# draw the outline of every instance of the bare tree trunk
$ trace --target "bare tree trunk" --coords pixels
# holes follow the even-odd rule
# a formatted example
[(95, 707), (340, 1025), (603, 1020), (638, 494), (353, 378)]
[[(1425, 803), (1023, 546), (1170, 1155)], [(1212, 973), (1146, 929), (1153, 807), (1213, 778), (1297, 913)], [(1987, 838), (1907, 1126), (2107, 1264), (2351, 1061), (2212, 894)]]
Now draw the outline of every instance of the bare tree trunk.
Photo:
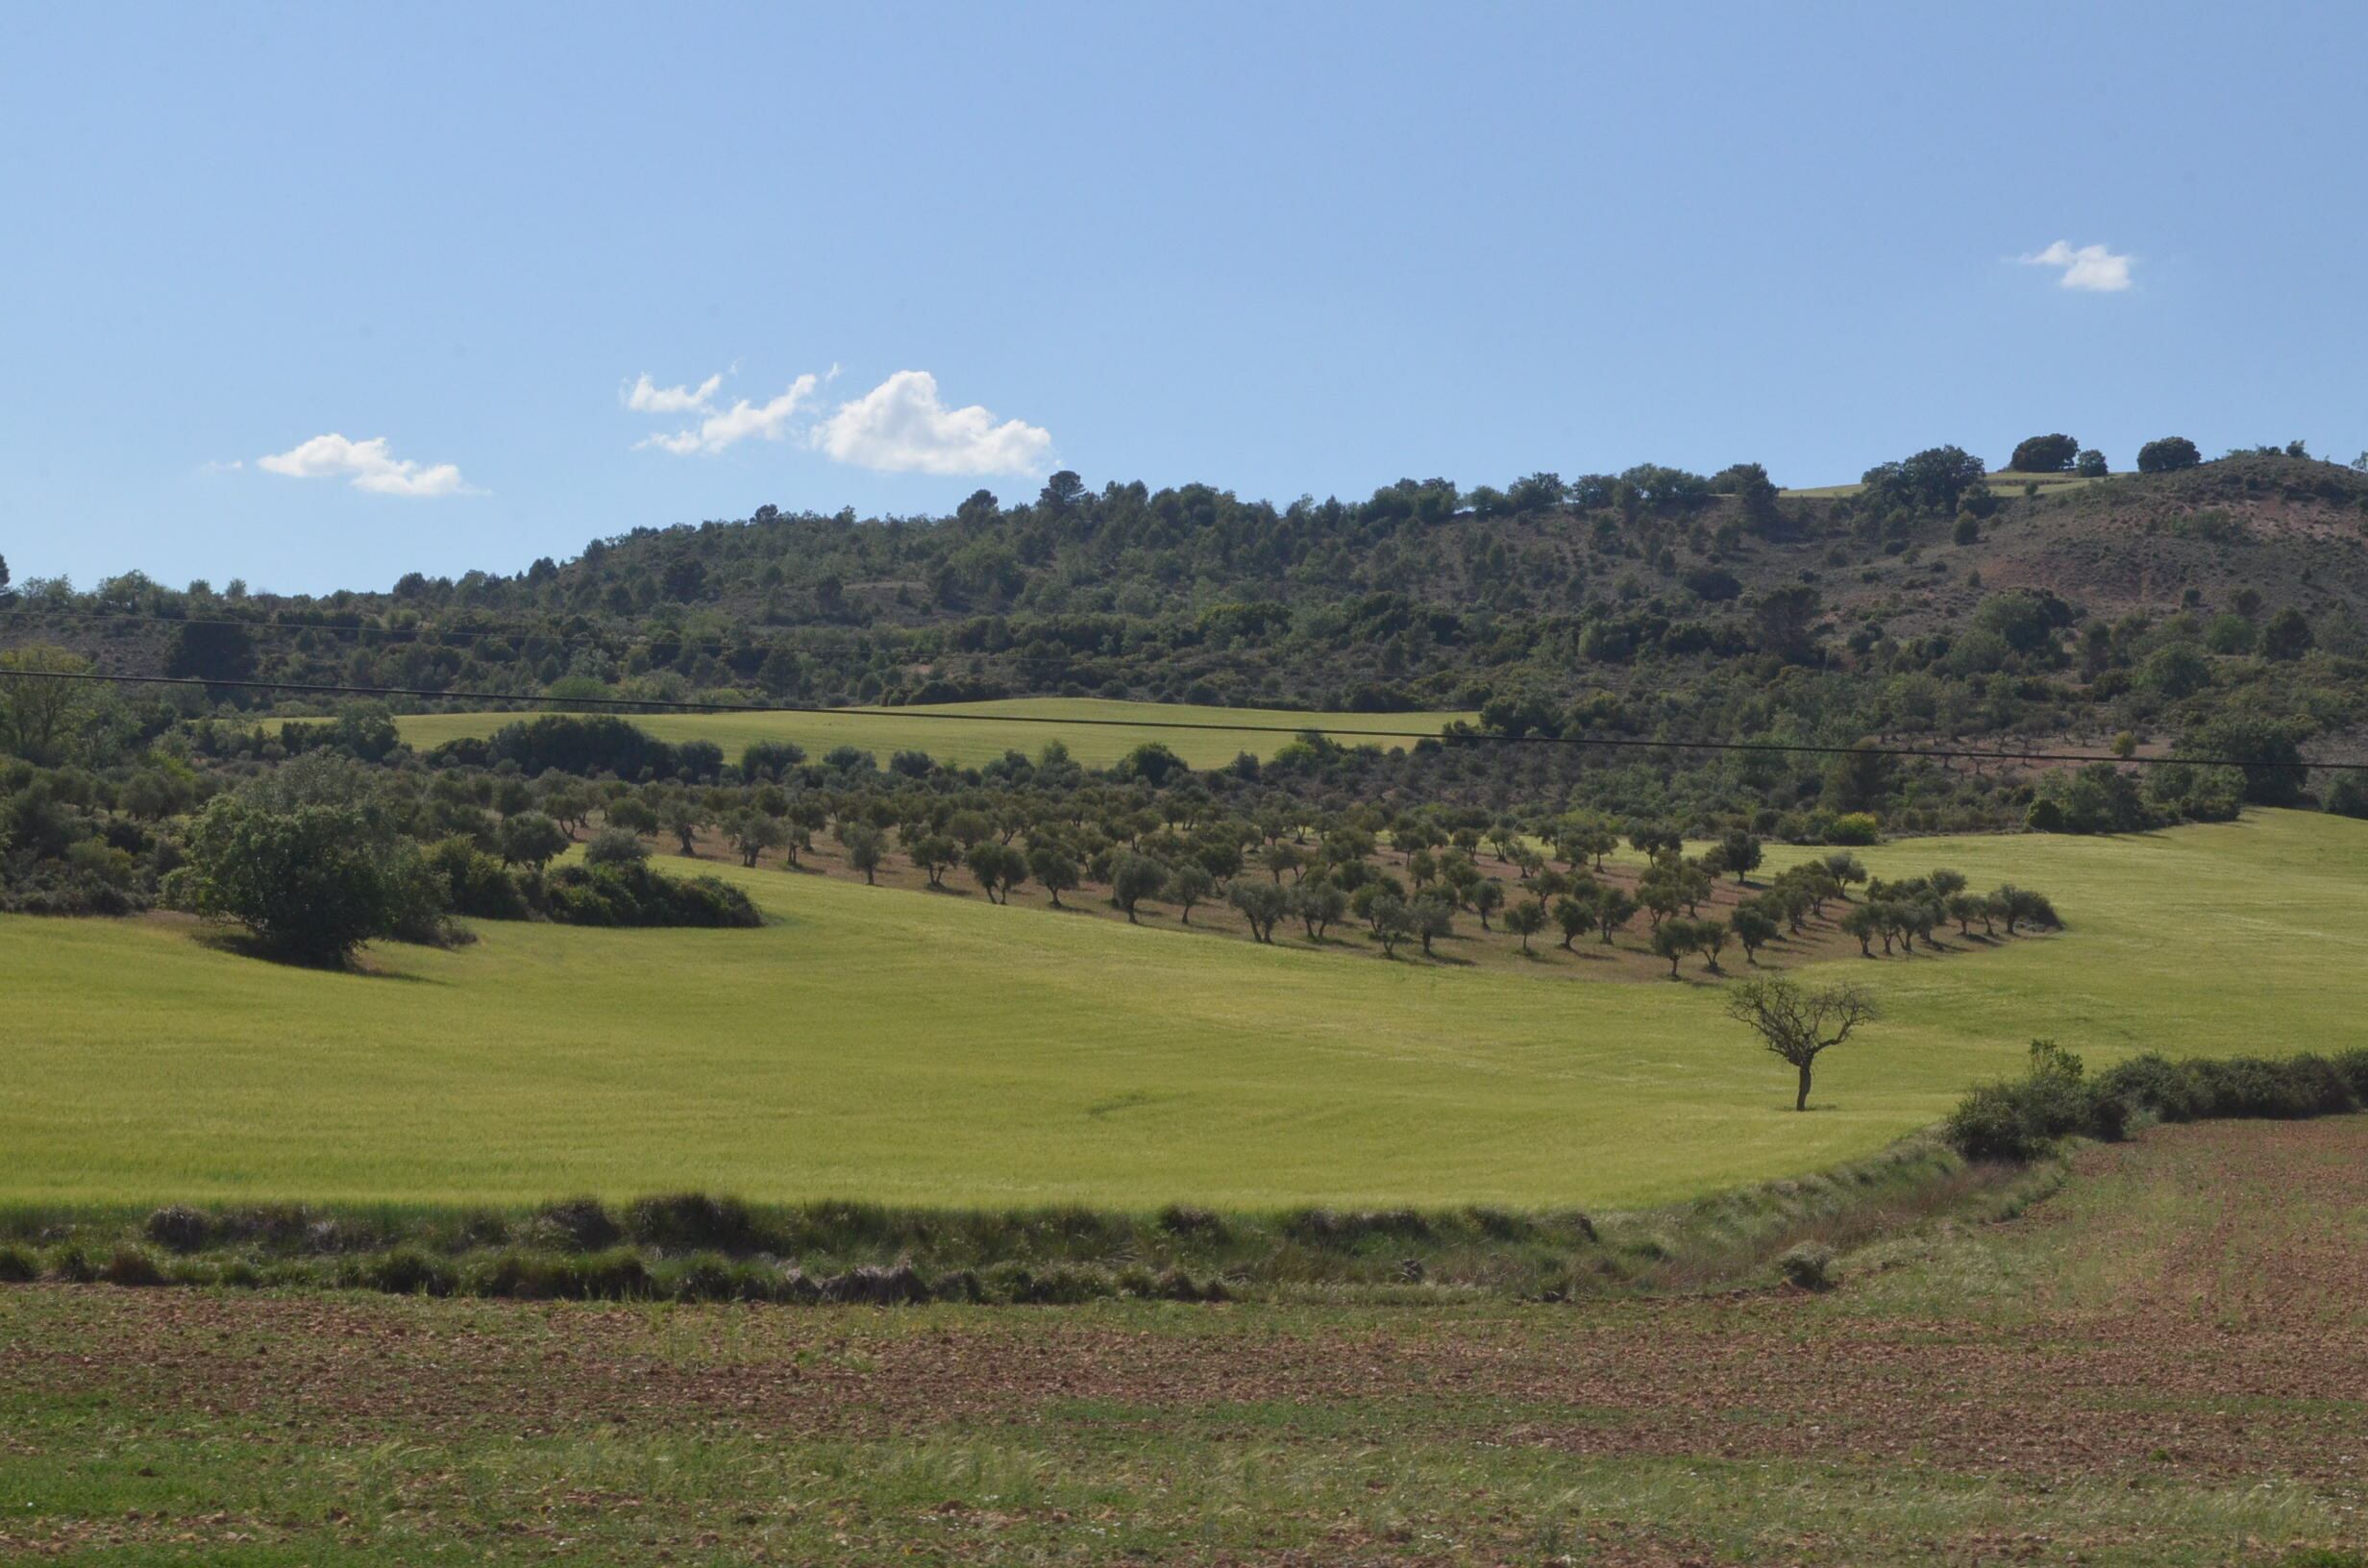
[(1812, 1069), (1810, 1063), (1804, 1062), (1798, 1066), (1798, 1090), (1795, 1108), (1796, 1112), (1805, 1112), (1811, 1089)]

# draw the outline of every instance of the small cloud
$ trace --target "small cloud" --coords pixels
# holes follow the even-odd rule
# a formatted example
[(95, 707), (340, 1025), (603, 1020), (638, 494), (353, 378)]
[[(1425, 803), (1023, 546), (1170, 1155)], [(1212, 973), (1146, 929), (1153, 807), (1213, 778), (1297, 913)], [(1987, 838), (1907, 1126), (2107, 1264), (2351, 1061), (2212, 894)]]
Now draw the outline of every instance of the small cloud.
[(2114, 292), (2128, 289), (2132, 284), (2131, 269), (2135, 257), (2129, 254), (2113, 253), (2101, 243), (2075, 248), (2060, 239), (2038, 253), (2018, 257), (2022, 264), (2061, 268), (2060, 287), (2086, 291)]
[(675, 414), (707, 410), (724, 378), (722, 373), (711, 376), (696, 387), (678, 385), (668, 388), (654, 385), (650, 376), (645, 372), (623, 395), (624, 405), (635, 411), (658, 414)]
[[(699, 426), (668, 434), (654, 434), (636, 445), (656, 448), (678, 455), (713, 455), (751, 436), (778, 441), (789, 431), (791, 420), (819, 386), (819, 379), (811, 373), (799, 377), (785, 392), (760, 405), (742, 399), (725, 411), (710, 414)], [(702, 400), (710, 395), (720, 379), (712, 379), (698, 390)], [(680, 394), (684, 389), (677, 388), (660, 395)]]
[(980, 404), (950, 409), (942, 404), (934, 376), (925, 371), (900, 371), (862, 397), (844, 404), (811, 434), (812, 445), (835, 460), (880, 471), (952, 475), (1033, 473), (1043, 468), (1053, 445), (1048, 431), (1015, 419), (999, 422)]
[(318, 435), (283, 453), (264, 455), (256, 461), (264, 471), (299, 478), (345, 477), (353, 487), (380, 494), (415, 498), (429, 498), (483, 493), (467, 484), (455, 464), (427, 465), (392, 457), (384, 437), (356, 442), (336, 433)]
[(199, 465), (197, 473), (202, 476), (210, 476), (242, 471), (245, 465), (243, 460), (233, 459), (231, 460), (210, 460)]

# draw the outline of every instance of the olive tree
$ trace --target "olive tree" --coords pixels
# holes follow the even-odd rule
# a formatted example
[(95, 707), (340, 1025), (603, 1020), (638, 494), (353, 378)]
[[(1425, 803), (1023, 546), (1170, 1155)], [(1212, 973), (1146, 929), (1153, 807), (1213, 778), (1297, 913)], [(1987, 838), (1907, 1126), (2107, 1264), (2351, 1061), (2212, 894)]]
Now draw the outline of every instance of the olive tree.
[[(780, 846), (787, 834), (780, 821), (761, 811), (749, 810), (734, 814), (728, 824), (732, 843), (741, 855), (745, 866), (754, 868), (764, 849)], [(504, 830), (504, 847), (507, 854), (510, 824), (506, 822)]]
[(1856, 986), (1847, 984), (1811, 990), (1786, 979), (1772, 977), (1741, 981), (1728, 993), (1727, 1015), (1756, 1032), (1765, 1048), (1798, 1069), (1795, 1112), (1805, 1112), (1811, 1090), (1813, 1067), (1817, 1056), (1846, 1041), (1857, 1029), (1880, 1017), (1872, 997)]
[(863, 872), (868, 885), (876, 885), (876, 875), (887, 853), (885, 840), (877, 829), (865, 822), (843, 823), (839, 836), (850, 868)]
[(1047, 890), (1052, 907), (1061, 908), (1060, 893), (1075, 889), (1079, 885), (1080, 871), (1075, 858), (1060, 844), (1045, 843), (1033, 846), (1026, 854), (1027, 868), (1039, 885)]
[(944, 871), (960, 863), (960, 849), (952, 839), (942, 834), (925, 833), (910, 840), (905, 846), (908, 858), (923, 871), (930, 888), (943, 889)]
[(1436, 893), (1422, 894), (1413, 901), (1408, 910), (1412, 931), (1419, 940), (1425, 956), (1431, 956), (1435, 940), (1452, 935), (1456, 905), (1451, 898)]
[(1406, 902), (1395, 894), (1384, 893), (1370, 900), (1367, 918), (1373, 938), (1383, 945), (1386, 958), (1394, 958), (1396, 944), (1410, 938), (1414, 933), (1410, 911)]
[(1531, 951), (1531, 939), (1546, 925), (1548, 917), (1545, 906), (1533, 899), (1520, 902), (1504, 912), (1505, 927), (1519, 937), (1521, 950), (1525, 955)]
[(1024, 856), (1015, 848), (990, 838), (974, 844), (965, 857), (965, 864), (992, 903), (1007, 903), (1011, 889), (1027, 879), (1028, 870)]
[(1290, 894), (1278, 885), (1241, 879), (1234, 882), (1229, 891), (1229, 902), (1242, 913), (1250, 927), (1253, 939), (1261, 943), (1271, 943), (1273, 926), (1287, 914), (1290, 904)]
[(1321, 941), (1328, 926), (1343, 918), (1348, 908), (1348, 894), (1327, 878), (1309, 878), (1291, 891), (1290, 910), (1301, 920), (1310, 941)]
[(1113, 867), (1111, 877), (1111, 901), (1124, 912), (1130, 923), (1136, 923), (1138, 906), (1144, 901), (1157, 898), (1165, 889), (1169, 875), (1167, 868), (1158, 861), (1146, 855), (1128, 854), (1120, 858)]
[(1757, 950), (1779, 935), (1777, 921), (1757, 905), (1743, 905), (1735, 909), (1729, 918), (1729, 926), (1738, 942), (1745, 951), (1747, 963), (1755, 967)]
[(498, 835), (501, 859), (505, 865), (525, 865), (537, 873), (551, 861), (566, 849), (572, 841), (566, 831), (549, 816), (530, 809), (508, 817), (502, 822)]
[(1205, 867), (1197, 862), (1189, 861), (1175, 868), (1169, 880), (1168, 894), (1179, 907), (1180, 923), (1189, 924), (1191, 912), (1196, 904), (1206, 901), (1215, 890), (1215, 878)]

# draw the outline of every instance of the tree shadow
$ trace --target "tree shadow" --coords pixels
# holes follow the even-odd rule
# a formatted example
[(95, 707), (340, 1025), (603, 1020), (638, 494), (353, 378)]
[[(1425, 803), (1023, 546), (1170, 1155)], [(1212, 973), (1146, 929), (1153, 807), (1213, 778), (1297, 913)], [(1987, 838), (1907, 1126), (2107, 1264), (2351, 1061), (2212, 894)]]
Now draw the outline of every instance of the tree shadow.
[[(423, 975), (393, 971), (371, 965), (360, 951), (333, 961), (320, 961), (275, 946), (249, 933), (234, 929), (207, 928), (191, 933), (191, 941), (210, 950), (269, 965), (275, 968), (332, 976), (407, 984), (432, 985), (448, 984)], [(453, 951), (467, 943), (403, 943), (399, 945), (423, 946), (437, 951)]]

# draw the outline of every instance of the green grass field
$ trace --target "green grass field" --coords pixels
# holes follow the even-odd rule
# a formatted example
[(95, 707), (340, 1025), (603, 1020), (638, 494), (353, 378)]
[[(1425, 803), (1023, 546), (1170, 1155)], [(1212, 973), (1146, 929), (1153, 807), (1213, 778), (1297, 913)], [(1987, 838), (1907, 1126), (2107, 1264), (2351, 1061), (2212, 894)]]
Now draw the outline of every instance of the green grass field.
[[(1059, 739), (1083, 765), (1104, 768), (1146, 742), (1163, 742), (1196, 769), (1220, 767), (1246, 751), (1269, 758), (1299, 729), (1322, 728), (1351, 745), (1356, 734), (1435, 734), (1453, 720), (1475, 721), (1474, 713), (1352, 713), (1219, 707), (1082, 698), (1036, 698), (931, 706), (840, 710), (828, 713), (629, 714), (634, 723), (670, 743), (703, 738), (723, 746), (729, 758), (753, 740), (791, 740), (815, 756), (845, 744), (872, 751), (883, 763), (897, 749), (920, 749), (941, 762), (976, 766), (1017, 749), (1032, 757), (1048, 743)], [(450, 713), (407, 716), (398, 721), (403, 738), (417, 748), (458, 738), (486, 736), (526, 715), (516, 713)], [(1412, 744), (1389, 738), (1383, 746)]]
[(585, 1188), (615, 1196), (690, 1186), (782, 1200), (832, 1195), (964, 1206), (1072, 1200), (1136, 1208), (1180, 1199), (1246, 1209), (1316, 1202), (1629, 1206), (1837, 1164), (1937, 1117), (1971, 1081), (2015, 1068), (2035, 1034), (2104, 1059), (2134, 1050), (2280, 1053), (2356, 1042), (2368, 1007), (2368, 825), (2318, 815), (2265, 812), (2244, 821), (2112, 841), (2023, 837), (1897, 844), (1865, 853), (1879, 873), (1955, 864), (1984, 887), (2008, 878), (2050, 893), (2073, 929), (1983, 952), (1824, 967), (1877, 988), (1891, 1017), (1828, 1059), (1810, 1115), (1789, 1113), (1790, 1076), (1721, 1017), (1717, 989), (1703, 985), (1542, 983), (1500, 972), (1390, 965), (1364, 949), (1295, 951), (779, 871), (726, 870), (775, 919), (748, 932), (627, 932), (495, 924), (458, 951), (382, 946), (375, 976), (276, 967), (219, 949), (184, 922), (0, 919), (6, 1067), (0, 1092), (0, 1201), (144, 1203), (172, 1197), (525, 1202)]
[[(1992, 490), (2003, 496), (2020, 496), (2027, 485), (2036, 484), (2041, 495), (2051, 496), (2097, 482), (2093, 479), (2067, 473), (2034, 474), (2010, 471), (2001, 471), (1986, 475), (1986, 480)], [(1788, 496), (1817, 499), (1835, 499), (1857, 495), (1865, 488), (1862, 482), (1787, 488), (1782, 493)]]

